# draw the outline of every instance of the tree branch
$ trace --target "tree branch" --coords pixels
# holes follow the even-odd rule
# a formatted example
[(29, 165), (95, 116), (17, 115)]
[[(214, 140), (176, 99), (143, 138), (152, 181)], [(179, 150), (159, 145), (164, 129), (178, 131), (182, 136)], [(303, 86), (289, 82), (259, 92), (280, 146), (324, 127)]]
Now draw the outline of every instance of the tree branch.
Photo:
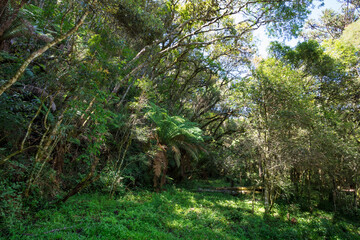
[(77, 31), (79, 28), (84, 22), (86, 18), (90, 11), (86, 11), (84, 14), (72, 29), (71, 29), (65, 34), (58, 37), (51, 42), (45, 45), (45, 46), (34, 52), (28, 57), (18, 70), (14, 76), (14, 77), (9, 80), (4, 84), (0, 87), (0, 96), (9, 88), (15, 83), (18, 81), (18, 80), (22, 75), (30, 63), (35, 59), (40, 56), (50, 48), (54, 46), (62, 41)]

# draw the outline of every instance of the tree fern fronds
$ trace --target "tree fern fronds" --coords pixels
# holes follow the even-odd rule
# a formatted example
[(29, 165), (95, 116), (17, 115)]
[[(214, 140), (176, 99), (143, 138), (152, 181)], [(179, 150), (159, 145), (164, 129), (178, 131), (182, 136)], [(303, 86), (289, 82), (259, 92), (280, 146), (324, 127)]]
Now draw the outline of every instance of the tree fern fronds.
[[(203, 133), (196, 123), (190, 121), (180, 116), (170, 116), (166, 110), (159, 107), (153, 103), (149, 103), (146, 114), (145, 114), (148, 118), (155, 126), (153, 135), (155, 138), (158, 146), (169, 146), (174, 155), (174, 159), (177, 167), (179, 168), (182, 163), (189, 164), (189, 156), (193, 159), (197, 160), (198, 158), (199, 152), (205, 150), (200, 146), (204, 142)], [(156, 188), (158, 184), (158, 179), (162, 173), (163, 174), (162, 179), (165, 179), (163, 175), (166, 175), (167, 165), (166, 152), (164, 148), (162, 149), (158, 149), (153, 160), (154, 180), (154, 187)], [(164, 181), (160, 182), (161, 187)]]
[(179, 150), (178, 146), (174, 145), (173, 144), (171, 148), (174, 153), (174, 156), (177, 167), (181, 166), (180, 165), (181, 155), (180, 148)]

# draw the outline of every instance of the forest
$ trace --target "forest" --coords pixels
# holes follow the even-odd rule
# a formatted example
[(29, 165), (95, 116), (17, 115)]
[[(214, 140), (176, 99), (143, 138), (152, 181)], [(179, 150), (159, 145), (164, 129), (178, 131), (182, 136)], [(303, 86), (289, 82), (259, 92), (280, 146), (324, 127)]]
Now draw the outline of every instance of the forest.
[[(309, 17), (313, 10), (324, 5), (324, 1), (302, 0), (0, 0), (0, 238), (5, 239), (360, 239), (360, 19), (360, 0), (337, 0), (341, 7), (337, 10), (323, 8), (317, 20)], [(263, 34), (278, 40), (270, 43), (267, 56), (261, 56), (258, 49), (263, 42), (254, 35), (260, 29), (264, 29)], [(296, 46), (288, 46), (285, 40), (298, 39)]]

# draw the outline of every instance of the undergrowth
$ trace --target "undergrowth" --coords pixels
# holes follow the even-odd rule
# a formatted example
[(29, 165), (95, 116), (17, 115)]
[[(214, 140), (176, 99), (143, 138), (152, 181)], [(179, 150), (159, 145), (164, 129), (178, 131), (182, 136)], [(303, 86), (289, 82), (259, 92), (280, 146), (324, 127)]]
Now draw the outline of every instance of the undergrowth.
[[(360, 239), (360, 222), (346, 220), (334, 217), (332, 213), (316, 210), (311, 213), (307, 212), (301, 212), (296, 205), (276, 205), (271, 216), (264, 216), (264, 210), (260, 196), (256, 196), (254, 212), (252, 214), (252, 202), (249, 196), (234, 196), (218, 193), (197, 192), (196, 187), (201, 186), (205, 187), (215, 183), (202, 184), (198, 182), (192, 183), (191, 188), (183, 187), (169, 187), (160, 194), (145, 190), (129, 192), (113, 199), (97, 194), (87, 194), (77, 195), (64, 204), (60, 206), (39, 211), (30, 215), (8, 229), (8, 234), (2, 239)], [(296, 223), (290, 219), (296, 219)]]

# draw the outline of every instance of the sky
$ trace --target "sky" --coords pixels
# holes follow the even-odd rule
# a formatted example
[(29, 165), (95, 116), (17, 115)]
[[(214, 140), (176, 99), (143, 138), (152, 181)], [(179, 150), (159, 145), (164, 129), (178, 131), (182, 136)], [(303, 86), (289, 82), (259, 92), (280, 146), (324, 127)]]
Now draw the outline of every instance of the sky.
[[(255, 30), (254, 37), (258, 39), (258, 43), (259, 55), (264, 58), (268, 55), (266, 50), (267, 50), (271, 41), (276, 41), (283, 42), (287, 45), (292, 47), (296, 45), (298, 41), (298, 39), (293, 39), (289, 41), (285, 41), (284, 39), (278, 38), (270, 38), (266, 35), (264, 26), (260, 28), (256, 32)], [(339, 11), (341, 7), (341, 3), (340, 3), (336, 0), (324, 0), (324, 6), (320, 6), (321, 2), (319, 1), (314, 1), (313, 5), (314, 5), (312, 12), (309, 17), (309, 18), (314, 19), (318, 19), (324, 9), (329, 8), (335, 10), (335, 11)]]

